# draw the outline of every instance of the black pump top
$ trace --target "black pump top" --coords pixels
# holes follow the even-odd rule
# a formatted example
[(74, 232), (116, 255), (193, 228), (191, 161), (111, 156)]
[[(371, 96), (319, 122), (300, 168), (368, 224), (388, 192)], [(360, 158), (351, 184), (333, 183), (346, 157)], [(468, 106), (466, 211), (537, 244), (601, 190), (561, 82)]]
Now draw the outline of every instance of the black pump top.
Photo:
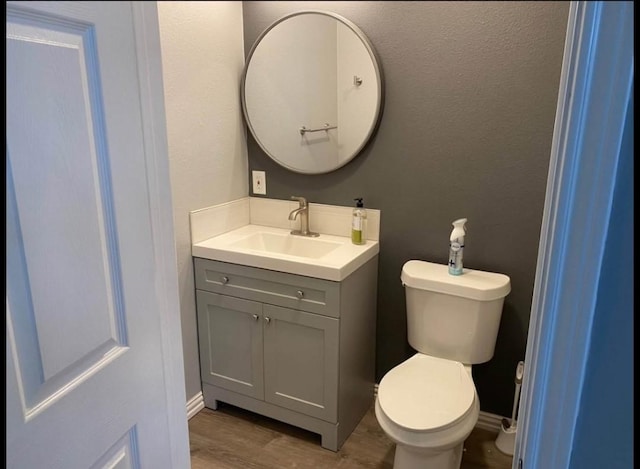
[(363, 202), (363, 198), (354, 198), (354, 201), (356, 201), (356, 207), (360, 207), (358, 208), (364, 207)]

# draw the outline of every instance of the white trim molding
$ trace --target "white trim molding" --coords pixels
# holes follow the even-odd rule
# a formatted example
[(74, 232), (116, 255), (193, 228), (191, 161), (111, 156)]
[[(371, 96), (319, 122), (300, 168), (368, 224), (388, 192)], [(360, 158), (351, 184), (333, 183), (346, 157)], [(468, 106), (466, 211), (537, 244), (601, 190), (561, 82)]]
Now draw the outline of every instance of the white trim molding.
[(598, 2), (571, 2), (558, 100), (530, 321), (520, 408), (519, 431), (515, 441), (514, 463), (526, 468), (569, 468), (588, 356), (598, 289), (626, 114), (633, 86), (634, 50), (634, 2)]
[(505, 417), (495, 414), (487, 412), (480, 411), (478, 419), (475, 428), (477, 428), (489, 431), (496, 433), (496, 434), (500, 432), (502, 421)]
[(142, 128), (144, 141), (152, 235), (155, 264), (155, 292), (149, 292), (158, 296), (163, 371), (168, 412), (166, 424), (169, 430), (172, 460), (166, 462), (169, 467), (189, 467), (190, 457), (187, 420), (183, 404), (185, 400), (183, 352), (181, 332), (178, 277), (176, 269), (176, 258), (166, 125), (160, 44), (160, 36), (156, 2), (131, 2), (133, 18), (142, 116)]
[(189, 420), (193, 417), (205, 407), (203, 393), (199, 392), (188, 401), (186, 405), (187, 411), (187, 420)]

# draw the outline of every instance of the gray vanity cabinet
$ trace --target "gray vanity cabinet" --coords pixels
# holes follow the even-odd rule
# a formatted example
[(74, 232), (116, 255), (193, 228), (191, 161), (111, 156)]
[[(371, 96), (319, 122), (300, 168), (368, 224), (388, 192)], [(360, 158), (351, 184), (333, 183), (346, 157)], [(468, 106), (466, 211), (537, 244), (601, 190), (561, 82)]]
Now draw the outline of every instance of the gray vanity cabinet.
[(205, 406), (215, 409), (220, 400), (321, 434), (323, 447), (337, 451), (373, 403), (374, 382), (377, 260), (376, 256), (341, 282), (337, 282), (198, 258), (194, 258), (201, 374)]
[(201, 376), (203, 382), (326, 420), (336, 421), (337, 397), (338, 319), (197, 290), (199, 340), (201, 347)]

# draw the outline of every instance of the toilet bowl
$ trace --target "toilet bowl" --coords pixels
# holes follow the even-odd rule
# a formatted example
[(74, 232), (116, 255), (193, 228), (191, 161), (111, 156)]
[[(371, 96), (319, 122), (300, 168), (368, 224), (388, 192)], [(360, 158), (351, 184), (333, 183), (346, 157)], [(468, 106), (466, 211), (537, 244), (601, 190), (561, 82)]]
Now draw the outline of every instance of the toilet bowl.
[(401, 277), (406, 294), (407, 333), (409, 344), (418, 352), (386, 373), (379, 384), (375, 405), (375, 414), (379, 424), (390, 439), (396, 443), (394, 469), (460, 469), (464, 442), (477, 423), (480, 407), (478, 397), (471, 373), (471, 365), (489, 361), (493, 356), (504, 300), (510, 291), (510, 278), (502, 274), (466, 269), (458, 276), (449, 275), (448, 266), (410, 259), (403, 267)]
[(379, 384), (375, 405), (375, 415), (381, 427), (390, 439), (396, 443), (394, 469), (456, 469), (460, 467), (464, 441), (472, 431), (478, 419), (479, 411), (479, 404), (475, 387), (470, 372), (470, 367), (465, 367), (461, 363), (418, 353), (388, 372)]

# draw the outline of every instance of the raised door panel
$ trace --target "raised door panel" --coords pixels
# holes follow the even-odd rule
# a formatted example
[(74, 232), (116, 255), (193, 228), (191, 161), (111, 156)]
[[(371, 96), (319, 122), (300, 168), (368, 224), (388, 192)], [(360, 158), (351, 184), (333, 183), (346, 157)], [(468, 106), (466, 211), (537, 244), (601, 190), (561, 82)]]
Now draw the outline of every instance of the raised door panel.
[(199, 341), (201, 365), (201, 375), (203, 382), (243, 394), (258, 399), (263, 399), (263, 345), (262, 322), (262, 304), (255, 302), (197, 290), (197, 309)]
[(265, 401), (333, 423), (337, 422), (338, 346), (338, 319), (270, 305), (264, 305), (264, 360), (265, 382)]

